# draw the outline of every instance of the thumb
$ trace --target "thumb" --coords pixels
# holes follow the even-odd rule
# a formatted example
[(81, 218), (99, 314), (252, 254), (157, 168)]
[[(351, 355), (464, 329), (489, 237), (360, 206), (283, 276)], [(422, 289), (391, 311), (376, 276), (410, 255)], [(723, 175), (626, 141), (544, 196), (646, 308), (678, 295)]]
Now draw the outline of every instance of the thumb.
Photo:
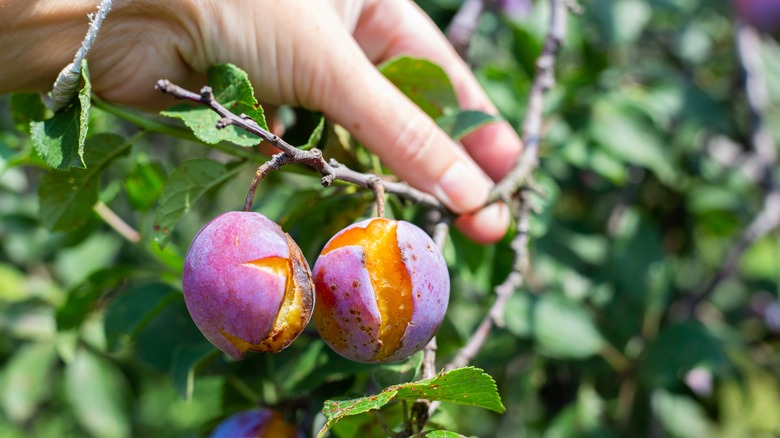
[(336, 78), (326, 92), (322, 93), (320, 102), (313, 102), (332, 119), (346, 128), (361, 142), (374, 153), (399, 177), (413, 186), (436, 196), (449, 208), (456, 213), (472, 212), (483, 205), (493, 184), (486, 174), (476, 165), (460, 145), (452, 140), (424, 113), (405, 96), (374, 67), (353, 41), (354, 49), (349, 51), (352, 55), (326, 66), (335, 70), (332, 77)]

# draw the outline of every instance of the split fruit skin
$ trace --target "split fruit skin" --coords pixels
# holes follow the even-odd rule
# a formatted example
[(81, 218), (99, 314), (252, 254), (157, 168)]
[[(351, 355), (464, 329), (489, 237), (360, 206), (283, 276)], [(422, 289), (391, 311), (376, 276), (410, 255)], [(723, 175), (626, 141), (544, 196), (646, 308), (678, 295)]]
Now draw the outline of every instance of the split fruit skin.
[(309, 267), (296, 243), (275, 223), (258, 212), (226, 212), (212, 220), (194, 238), (185, 257), (182, 281), (185, 303), (192, 318), (205, 337), (218, 348), (237, 360), (242, 359), (247, 351), (276, 353), (287, 347), (304, 329), (311, 317), (314, 305), (314, 292)]
[(315, 263), (313, 273), (317, 300), (313, 317), (314, 323), (321, 336), (332, 349), (346, 358), (359, 362), (378, 363), (399, 361), (423, 349), (435, 334), (444, 318), (448, 304), (450, 287), (448, 271), (442, 255), (432, 240), (423, 230), (411, 223), (380, 218), (373, 218), (356, 223), (340, 231), (326, 245)]
[(255, 409), (240, 412), (233, 415), (222, 422), (215, 428), (210, 436), (210, 438), (304, 438), (305, 434), (300, 429), (295, 426), (285, 422), (281, 412), (268, 409)]

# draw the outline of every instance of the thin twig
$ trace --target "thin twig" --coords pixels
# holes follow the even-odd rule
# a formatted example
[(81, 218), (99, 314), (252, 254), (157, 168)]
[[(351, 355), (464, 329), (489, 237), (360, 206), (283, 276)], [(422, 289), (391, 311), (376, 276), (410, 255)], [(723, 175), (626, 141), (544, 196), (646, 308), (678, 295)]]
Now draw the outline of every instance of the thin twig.
[[(207, 106), (222, 117), (216, 127), (221, 128), (229, 126), (236, 126), (259, 137), (281, 150), (285, 156), (284, 160), (269, 160), (266, 172), (278, 170), (281, 165), (290, 164), (301, 164), (309, 166), (322, 174), (322, 186), (328, 186), (335, 180), (346, 181), (371, 190), (372, 182), (378, 176), (371, 174), (365, 174), (350, 169), (334, 160), (326, 161), (319, 149), (301, 150), (291, 145), (276, 135), (264, 129), (256, 122), (246, 115), (237, 115), (228, 110), (215, 100), (211, 87), (202, 87), (200, 94), (194, 93), (178, 86), (165, 79), (160, 79), (154, 87), (160, 91), (180, 99), (193, 101)], [(436, 209), (445, 210), (444, 205), (432, 195), (413, 188), (406, 183), (393, 181), (382, 181), (385, 191), (416, 203)], [(244, 208), (251, 208), (251, 203)]]
[[(536, 76), (529, 96), (528, 107), (523, 125), (524, 150), (519, 160), (508, 176), (498, 184), (494, 193), (496, 197), (511, 202), (511, 198), (521, 187), (526, 186), (538, 164), (538, 147), (541, 135), (544, 94), (555, 85), (554, 68), (557, 54), (565, 36), (567, 14), (566, 5), (563, 0), (550, 0), (551, 5), (550, 26), (543, 50), (536, 63)], [(464, 346), (446, 366), (446, 371), (467, 365), (476, 355), (484, 343), (491, 329), (495, 326), (503, 326), (503, 316), (506, 304), (514, 291), (522, 285), (524, 268), (527, 263), (529, 218), (531, 213), (530, 190), (523, 190), (521, 194), (521, 201), (519, 205), (517, 233), (512, 242), (514, 257), (513, 268), (506, 280), (495, 289), (496, 298), (488, 313)]]
[(523, 285), (523, 273), (528, 262), (528, 246), (531, 208), (529, 192), (525, 191), (518, 209), (518, 227), (517, 232), (511, 244), (514, 255), (514, 260), (512, 270), (503, 283), (495, 288), (496, 298), (489, 311), (465, 344), (450, 361), (445, 367), (445, 371), (447, 371), (466, 366), (473, 360), (481, 349), (493, 327), (504, 325), (504, 314), (507, 302), (514, 292)]
[(551, 0), (550, 26), (542, 51), (536, 62), (536, 75), (529, 95), (526, 114), (523, 124), (523, 134), (524, 150), (513, 168), (496, 186), (490, 194), (490, 201), (502, 200), (507, 201), (521, 187), (527, 183), (538, 164), (538, 150), (541, 137), (541, 131), (543, 116), (544, 96), (555, 84), (555, 67), (558, 51), (566, 36), (567, 20), (567, 6), (563, 0)]
[(721, 282), (733, 275), (743, 254), (752, 244), (780, 226), (780, 184), (775, 180), (773, 172), (777, 159), (776, 146), (771, 135), (766, 128), (764, 115), (767, 105), (767, 87), (760, 57), (760, 37), (756, 29), (745, 23), (740, 23), (737, 28), (736, 43), (744, 75), (747, 100), (753, 120), (751, 138), (754, 160), (761, 165), (761, 180), (766, 189), (762, 209), (752, 221), (729, 250), (723, 262), (711, 279), (704, 284), (693, 296), (688, 307), (688, 317), (694, 316), (699, 305), (710, 296)]
[(104, 19), (110, 11), (112, 6), (112, 0), (102, 0), (98, 7), (97, 11), (88, 15), (90, 23), (88, 31), (79, 49), (75, 55), (73, 61), (60, 72), (53, 86), (50, 96), (52, 100), (52, 106), (54, 111), (58, 111), (68, 106), (78, 92), (78, 87), (81, 81), (81, 75), (82, 61), (87, 55), (95, 41)]
[(465, 0), (447, 27), (445, 32), (448, 39), (451, 44), (463, 59), (467, 59), (468, 51), (471, 41), (476, 30), (479, 19), (485, 9), (485, 0)]
[(128, 224), (104, 203), (100, 200), (94, 205), (93, 209), (100, 218), (113, 229), (128, 241), (135, 244), (139, 243), (141, 240), (141, 234)]
[(384, 186), (382, 180), (378, 177), (376, 177), (372, 180), (371, 185), (375, 193), (376, 201), (376, 213), (377, 217), (384, 218), (385, 216), (385, 195)]

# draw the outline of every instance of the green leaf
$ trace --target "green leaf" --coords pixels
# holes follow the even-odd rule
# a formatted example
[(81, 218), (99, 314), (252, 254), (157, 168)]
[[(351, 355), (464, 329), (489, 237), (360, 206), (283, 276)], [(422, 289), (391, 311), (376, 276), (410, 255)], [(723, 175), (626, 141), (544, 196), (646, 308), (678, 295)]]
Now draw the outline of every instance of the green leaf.
[(224, 165), (208, 159), (196, 159), (186, 161), (174, 170), (166, 184), (160, 197), (159, 204), (154, 217), (153, 230), (154, 238), (162, 248), (166, 245), (175, 226), (181, 217), (189, 211), (193, 204), (197, 201), (211, 189), (235, 175), (244, 166), (238, 165), (229, 171)]
[(46, 107), (39, 93), (13, 93), (10, 98), (10, 107), (12, 120), (18, 130), (22, 132), (29, 133), (31, 128), (30, 124), (34, 121), (43, 121), (50, 113)]
[(68, 292), (66, 301), (57, 311), (56, 315), (57, 327), (60, 332), (80, 326), (88, 314), (96, 305), (99, 299), (108, 291), (115, 288), (135, 274), (137, 267), (117, 266), (100, 270), (93, 273), (84, 281)]
[(408, 97), (428, 115), (435, 120), (445, 114), (445, 109), (458, 107), (458, 103), (454, 88), (445, 72), (442, 68), (428, 60), (406, 56), (402, 56), (390, 60), (378, 67), (382, 74)]
[(277, 371), (280, 373), (279, 382), (280, 387), (283, 393), (289, 393), (295, 390), (297, 386), (321, 365), (323, 361), (323, 351), (325, 344), (322, 342), (311, 342), (307, 347), (300, 355), (296, 357), (294, 362), (289, 366), (281, 368)]
[(402, 400), (413, 401), (421, 398), (464, 405), (480, 407), (502, 413), (505, 409), (499, 397), (494, 379), (479, 368), (466, 367), (439, 374), (436, 378), (395, 385), (387, 388), (378, 394), (354, 399), (339, 401), (329, 400), (325, 402), (323, 413), (328, 421), (317, 436), (321, 437), (336, 422), (345, 417), (379, 409), (391, 401), (396, 400)]
[(194, 390), (194, 377), (196, 369), (203, 363), (219, 354), (219, 350), (209, 343), (205, 341), (201, 344), (195, 345), (186, 345), (178, 346), (174, 352), (170, 372), (170, 377), (180, 396), (183, 400), (190, 401)]
[(695, 367), (703, 367), (716, 373), (722, 372), (728, 364), (722, 342), (709, 333), (707, 328), (698, 323), (688, 322), (666, 326), (655, 340), (648, 345), (645, 356), (639, 368), (639, 376), (646, 386), (651, 388), (672, 387), (679, 382), (682, 376)]
[(470, 110), (457, 110), (443, 115), (436, 119), (436, 123), (452, 138), (457, 141), (474, 131), (485, 125), (503, 120), (502, 118), (484, 113), (480, 111)]
[(661, 141), (657, 133), (641, 120), (639, 114), (626, 105), (622, 105), (609, 98), (604, 98), (597, 101), (593, 109), (594, 117), (590, 125), (590, 131), (593, 138), (606, 152), (626, 163), (645, 167), (653, 171), (663, 183), (674, 186), (678, 178), (677, 174), (672, 164), (672, 153)]
[(518, 291), (510, 296), (506, 306), (504, 317), (507, 330), (517, 337), (524, 338), (530, 337), (533, 333), (532, 324), (534, 320), (533, 315), (536, 303), (530, 294), (525, 293)]
[(371, 376), (375, 383), (381, 387), (386, 387), (392, 385), (418, 380), (420, 376), (423, 359), (423, 352), (419, 352), (409, 357), (406, 361), (399, 363), (382, 365), (372, 368)]
[(463, 435), (459, 434), (455, 432), (440, 430), (436, 430), (434, 431), (429, 431), (412, 435), (410, 438), (467, 438)]
[(57, 357), (56, 350), (54, 344), (42, 343), (40, 344), (29, 344), (15, 352), (11, 358), (4, 366), (2, 392), (2, 405), (7, 416), (14, 421), (20, 423), (27, 421), (34, 415), (36, 409), (44, 400), (50, 392), (49, 375)]
[(176, 298), (152, 317), (147, 319), (146, 325), (138, 332), (135, 338), (134, 353), (135, 359), (162, 372), (169, 372), (172, 368), (177, 349), (192, 345), (202, 345), (207, 342), (192, 320), (184, 302), (182, 294), (178, 293)]
[(25, 275), (10, 264), (0, 263), (0, 302), (12, 302), (23, 301), (30, 298), (30, 292)]
[(325, 128), (325, 120), (324, 116), (320, 115), (319, 117), (319, 121), (310, 135), (307, 142), (305, 144), (298, 146), (299, 149), (306, 150), (316, 147), (319, 143), (323, 135)]
[(83, 159), (90, 166), (86, 169), (74, 169), (67, 171), (52, 170), (42, 177), (39, 186), (40, 217), (45, 227), (50, 230), (65, 231), (74, 229), (85, 224), (92, 214), (92, 208), (97, 201), (101, 174), (115, 159), (127, 153), (132, 143), (115, 134), (98, 134), (88, 140), (88, 150)]
[[(231, 64), (220, 64), (210, 68), (208, 72), (208, 84), (213, 90), (215, 99), (226, 108), (237, 115), (245, 114), (253, 119), (264, 129), (268, 130), (262, 108), (255, 98), (253, 89), (246, 72)], [(164, 116), (181, 119), (202, 142), (209, 144), (215, 144), (226, 140), (238, 145), (247, 147), (257, 145), (261, 140), (256, 136), (234, 126), (229, 126), (223, 129), (217, 129), (216, 125), (221, 117), (210, 109), (202, 105), (195, 106), (189, 105), (178, 105), (160, 113)]]
[(687, 396), (674, 394), (662, 389), (658, 389), (652, 392), (651, 404), (654, 415), (660, 422), (666, 432), (671, 436), (682, 438), (693, 438), (707, 436), (712, 436), (714, 431), (711, 426), (703, 407)]
[(71, 406), (73, 413), (78, 421), (91, 435), (102, 438), (121, 438), (130, 436), (130, 423), (125, 405), (125, 399), (127, 395), (127, 384), (120, 370), (111, 362), (98, 356), (83, 348), (77, 351), (74, 359), (70, 362), (65, 370), (65, 388), (66, 396)]
[(534, 192), (531, 196), (531, 202), (534, 208), (534, 213), (530, 218), (530, 229), (531, 235), (537, 238), (544, 236), (547, 232), (550, 224), (553, 220), (553, 211), (560, 195), (560, 190), (555, 180), (544, 173), (540, 172), (535, 177), (535, 184), (542, 190), (542, 194)]
[(559, 294), (549, 293), (544, 295), (537, 301), (533, 313), (533, 329), (535, 337), (543, 352), (556, 357), (569, 358), (586, 358), (599, 352), (603, 345), (604, 341), (594, 324), (589, 314), (582, 304), (578, 304)]
[(158, 162), (149, 162), (145, 160), (138, 160), (132, 170), (125, 180), (124, 185), (126, 191), (131, 205), (136, 209), (142, 211), (147, 211), (152, 208), (162, 192), (167, 176), (163, 166)]
[(70, 168), (83, 168), (87, 166), (84, 159), (85, 143), (88, 129), (89, 113), (91, 105), (91, 87), (86, 60), (82, 64), (82, 83), (78, 95), (78, 100), (65, 109), (55, 113), (53, 117), (44, 121), (31, 123), (31, 133), (33, 144), (38, 152), (52, 168), (64, 170)]
[(181, 298), (181, 293), (169, 285), (161, 283), (152, 283), (136, 286), (123, 292), (112, 301), (107, 310), (104, 322), (104, 327), (108, 350), (113, 351), (133, 340), (137, 335), (160, 311), (171, 303)]

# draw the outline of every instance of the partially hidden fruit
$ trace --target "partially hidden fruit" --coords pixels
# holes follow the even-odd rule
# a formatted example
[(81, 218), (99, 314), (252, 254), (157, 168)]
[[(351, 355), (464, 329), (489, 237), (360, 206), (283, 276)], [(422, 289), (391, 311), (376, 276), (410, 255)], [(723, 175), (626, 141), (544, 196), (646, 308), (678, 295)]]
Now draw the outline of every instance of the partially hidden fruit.
[(300, 429), (293, 425), (285, 422), (281, 412), (267, 409), (257, 409), (253, 410), (243, 411), (233, 415), (222, 422), (215, 428), (209, 438), (304, 438), (305, 434)]
[(445, 315), (449, 297), (449, 277), (445, 261), (431, 238), (418, 227), (408, 222), (374, 218), (353, 224), (336, 234), (325, 246), (315, 264), (313, 273), (317, 298), (313, 319), (321, 336), (331, 348), (346, 358), (361, 362), (389, 362), (401, 360), (422, 349), (436, 333)]
[(274, 222), (256, 212), (227, 212), (210, 221), (194, 238), (185, 258), (182, 282), (186, 305), (195, 323), (207, 339), (217, 347), (235, 359), (242, 359), (247, 351), (277, 352), (288, 346), (302, 331), (310, 319), (314, 305), (314, 294), (309, 267), (296, 243)]

